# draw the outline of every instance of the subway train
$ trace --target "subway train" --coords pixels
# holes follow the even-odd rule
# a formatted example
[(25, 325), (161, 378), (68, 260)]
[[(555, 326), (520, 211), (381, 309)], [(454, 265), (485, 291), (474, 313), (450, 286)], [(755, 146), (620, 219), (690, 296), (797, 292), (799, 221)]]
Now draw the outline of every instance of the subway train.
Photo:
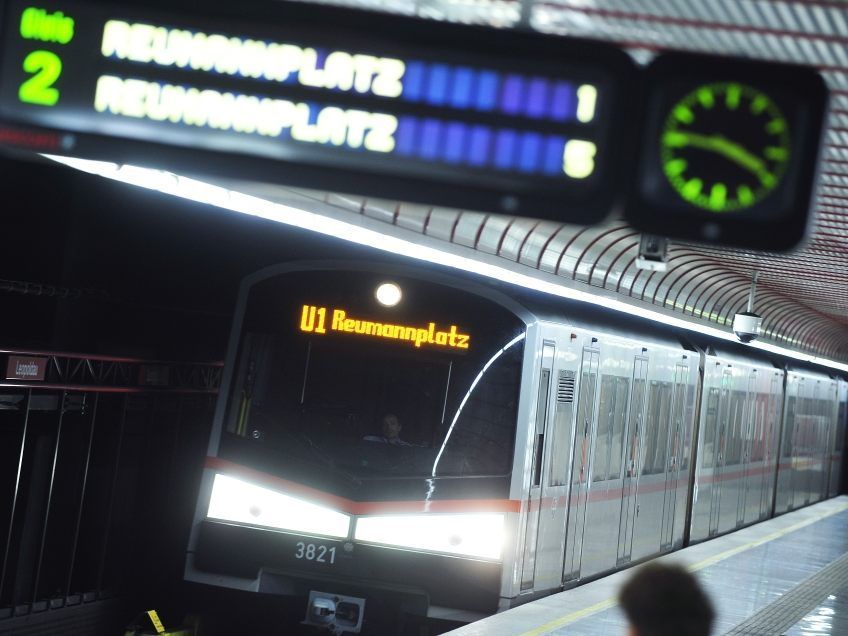
[(467, 622), (837, 494), (840, 487), (848, 382), (829, 372), (632, 316), (483, 281), (383, 264), (315, 262), (280, 265), (251, 275), (242, 284), (186, 559), (186, 580), (254, 592), (301, 597), (305, 622), (339, 633), (360, 633), (374, 615), (389, 612)]

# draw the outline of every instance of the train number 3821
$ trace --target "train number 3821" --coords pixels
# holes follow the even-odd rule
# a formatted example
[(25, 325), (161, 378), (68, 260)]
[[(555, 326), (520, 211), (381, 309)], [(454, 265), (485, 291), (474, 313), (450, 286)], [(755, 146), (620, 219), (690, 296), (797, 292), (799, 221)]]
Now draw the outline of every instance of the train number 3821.
[(300, 559), (304, 559), (310, 561), (333, 564), (335, 561), (336, 548), (318, 544), (299, 542), (296, 545), (295, 558)]

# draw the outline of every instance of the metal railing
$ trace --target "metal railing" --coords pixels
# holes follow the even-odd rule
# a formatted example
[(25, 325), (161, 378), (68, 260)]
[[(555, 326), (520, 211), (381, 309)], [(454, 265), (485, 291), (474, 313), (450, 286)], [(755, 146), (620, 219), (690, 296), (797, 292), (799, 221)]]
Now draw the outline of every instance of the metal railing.
[(0, 370), (7, 370), (3, 377), (13, 376), (6, 363), (13, 357), (36, 361), (44, 371), (42, 380), (0, 379), (0, 632), (6, 619), (75, 606), (123, 594), (137, 594), (159, 582), (179, 580), (222, 365), (146, 361), (134, 359), (0, 350)]

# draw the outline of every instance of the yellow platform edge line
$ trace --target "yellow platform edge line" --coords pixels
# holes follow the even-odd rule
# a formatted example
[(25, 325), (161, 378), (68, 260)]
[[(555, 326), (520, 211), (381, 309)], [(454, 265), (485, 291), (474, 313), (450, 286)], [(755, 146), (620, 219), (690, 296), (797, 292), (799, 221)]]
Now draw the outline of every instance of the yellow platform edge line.
[[(829, 511), (774, 532), (750, 542), (725, 551), (688, 566), (687, 569), (693, 572), (700, 570), (739, 553), (766, 543), (833, 515), (848, 510), (848, 503), (840, 505)], [(549, 632), (610, 608), (618, 604), (616, 598), (610, 598), (553, 620), (529, 631), (522, 632), (520, 636), (540, 636)]]

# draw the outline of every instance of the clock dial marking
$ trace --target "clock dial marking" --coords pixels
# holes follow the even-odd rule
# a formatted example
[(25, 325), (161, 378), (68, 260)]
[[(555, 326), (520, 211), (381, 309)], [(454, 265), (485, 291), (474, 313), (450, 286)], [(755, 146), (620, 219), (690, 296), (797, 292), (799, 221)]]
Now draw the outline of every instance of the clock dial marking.
[(675, 176), (682, 174), (686, 170), (687, 164), (686, 159), (673, 159), (667, 166), (666, 170), (670, 175)]
[(764, 95), (759, 95), (752, 101), (751, 105), (750, 110), (752, 114), (758, 115), (762, 113), (768, 105), (769, 101)]
[(734, 84), (732, 84), (727, 87), (726, 96), (726, 104), (729, 109), (734, 110), (738, 108), (740, 102), (741, 94), (741, 86)]
[(768, 133), (774, 135), (779, 134), (785, 130), (785, 121), (782, 119), (774, 119), (766, 125), (766, 129)]
[(726, 201), (727, 189), (723, 183), (715, 183), (710, 192), (710, 206), (719, 209), (723, 207)]
[(695, 116), (691, 109), (685, 106), (678, 106), (675, 110), (674, 114), (677, 119), (681, 122), (685, 124), (690, 124), (694, 122)]
[(703, 183), (700, 179), (695, 178), (690, 180), (686, 182), (683, 189), (686, 196), (690, 197), (695, 197), (699, 195), (701, 191)]

